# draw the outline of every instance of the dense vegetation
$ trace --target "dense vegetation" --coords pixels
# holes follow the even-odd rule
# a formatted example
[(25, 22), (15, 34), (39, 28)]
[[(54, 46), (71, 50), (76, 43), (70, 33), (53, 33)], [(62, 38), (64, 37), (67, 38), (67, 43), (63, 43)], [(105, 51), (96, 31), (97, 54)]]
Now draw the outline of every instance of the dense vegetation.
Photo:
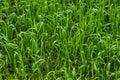
[(119, 80), (120, 78), (120, 20), (120, 0), (0, 0), (0, 80), (6, 79), (11, 80), (15, 79), (22, 80), (29, 80), (33, 79), (38, 80), (115, 80)]

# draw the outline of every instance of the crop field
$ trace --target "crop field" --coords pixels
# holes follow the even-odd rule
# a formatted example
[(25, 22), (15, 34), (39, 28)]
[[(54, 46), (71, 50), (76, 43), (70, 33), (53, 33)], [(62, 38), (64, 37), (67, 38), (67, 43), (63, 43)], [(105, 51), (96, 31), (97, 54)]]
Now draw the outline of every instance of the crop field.
[(120, 80), (120, 0), (0, 0), (0, 80)]

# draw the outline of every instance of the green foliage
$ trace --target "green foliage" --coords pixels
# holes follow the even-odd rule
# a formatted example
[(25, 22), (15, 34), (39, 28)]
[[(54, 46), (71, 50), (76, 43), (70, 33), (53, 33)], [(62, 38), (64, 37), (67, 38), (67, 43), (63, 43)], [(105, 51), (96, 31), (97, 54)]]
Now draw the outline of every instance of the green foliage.
[(29, 80), (33, 79), (38, 80), (119, 80), (120, 78), (120, 20), (120, 0), (0, 0), (0, 80), (8, 79), (17, 80)]

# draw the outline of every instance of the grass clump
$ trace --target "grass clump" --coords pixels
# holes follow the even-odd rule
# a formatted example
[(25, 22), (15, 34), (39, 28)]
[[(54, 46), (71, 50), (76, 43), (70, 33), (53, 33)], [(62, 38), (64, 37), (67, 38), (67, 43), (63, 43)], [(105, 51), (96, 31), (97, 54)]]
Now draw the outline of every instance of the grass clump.
[(120, 79), (120, 67), (119, 69), (120, 63), (120, 9), (119, 0), (62, 0), (21, 0), (0, 0), (0, 79), (16, 79), (20, 80), (24, 79), (26, 80), (30, 79), (47, 80), (112, 80), (116, 80)]

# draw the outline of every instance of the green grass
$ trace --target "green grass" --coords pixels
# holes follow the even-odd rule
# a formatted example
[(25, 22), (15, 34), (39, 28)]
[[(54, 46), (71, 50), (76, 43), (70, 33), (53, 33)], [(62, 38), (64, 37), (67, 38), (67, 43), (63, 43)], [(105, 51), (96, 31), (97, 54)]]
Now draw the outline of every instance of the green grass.
[(0, 80), (5, 80), (3, 79), (12, 80), (52, 80), (119, 80), (120, 78), (120, 20), (120, 0), (0, 0)]

